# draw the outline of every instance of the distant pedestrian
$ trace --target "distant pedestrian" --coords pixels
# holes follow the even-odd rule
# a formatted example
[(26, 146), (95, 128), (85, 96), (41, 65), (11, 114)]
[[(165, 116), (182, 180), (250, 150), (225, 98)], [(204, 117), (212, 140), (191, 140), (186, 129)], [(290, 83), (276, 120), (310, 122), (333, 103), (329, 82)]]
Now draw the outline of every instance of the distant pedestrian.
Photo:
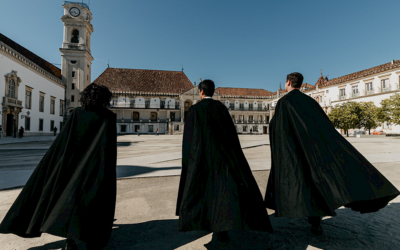
[(46, 233), (67, 238), (65, 249), (72, 250), (78, 249), (77, 241), (85, 241), (87, 250), (102, 249), (107, 245), (112, 231), (115, 210), (116, 196), (116, 121), (115, 114), (107, 108), (110, 103), (112, 94), (106, 87), (92, 83), (81, 94), (80, 102), (82, 106), (74, 109), (61, 132), (35, 169), (26, 184), (0, 224), (0, 233), (7, 234), (11, 233), (25, 238), (40, 237), (42, 233)]
[(56, 126), (55, 126), (53, 130), (54, 130), (54, 136), (56, 136), (57, 130), (58, 130)]
[(156, 136), (158, 136), (158, 128), (156, 128)]
[(14, 118), (14, 123), (13, 130), (14, 138), (16, 138), (17, 130), (16, 120)]
[(21, 126), (19, 130), (19, 137), (17, 138), (23, 138), (24, 130), (25, 129)]
[(250, 129), (250, 134), (252, 134), (252, 129)]
[(2, 130), (2, 125), (0, 125), (0, 139), (2, 137), (2, 133), (3, 129)]
[(137, 132), (137, 136), (140, 136), (140, 129), (138, 129)]

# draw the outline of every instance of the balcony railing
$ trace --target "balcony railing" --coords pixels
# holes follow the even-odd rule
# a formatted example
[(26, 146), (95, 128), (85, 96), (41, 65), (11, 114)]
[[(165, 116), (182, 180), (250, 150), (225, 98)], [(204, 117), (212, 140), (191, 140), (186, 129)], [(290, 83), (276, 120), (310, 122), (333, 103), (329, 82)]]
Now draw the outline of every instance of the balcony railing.
[(7, 97), (3, 97), (3, 106), (12, 106), (20, 108), (22, 108), (22, 101), (19, 100), (14, 98)]
[(62, 5), (77, 4), (88, 9), (89, 9), (89, 7), (86, 3), (74, 2), (68, 1), (64, 1), (64, 4)]
[(370, 95), (374, 94), (374, 90), (369, 90), (371, 91), (366, 91), (366, 95)]
[(389, 86), (385, 88), (382, 88), (382, 92), (386, 92), (391, 91), (391, 86)]
[(117, 119), (117, 123), (162, 123), (169, 122), (169, 119), (157, 119), (159, 120), (143, 119), (138, 120), (130, 119)]
[(339, 100), (345, 100), (346, 98), (345, 94), (344, 96), (339, 96)]
[(269, 124), (269, 121), (264, 121), (248, 120), (249, 121), (245, 120), (234, 120), (234, 123), (237, 124)]
[(271, 109), (275, 109), (272, 107), (268, 107), (270, 108), (266, 107), (262, 108), (263, 107), (252, 107), (254, 108), (248, 107), (233, 107), (233, 109), (230, 105), (229, 110), (234, 111), (269, 111)]
[(110, 108), (128, 108), (147, 109), (180, 109), (180, 106), (178, 105), (171, 105), (165, 104), (167, 105), (157, 104), (137, 104), (121, 102), (113, 102), (112, 104), (111, 102)]
[(351, 97), (353, 97), (351, 98), (359, 97), (359, 93), (358, 92), (356, 93), (352, 93)]

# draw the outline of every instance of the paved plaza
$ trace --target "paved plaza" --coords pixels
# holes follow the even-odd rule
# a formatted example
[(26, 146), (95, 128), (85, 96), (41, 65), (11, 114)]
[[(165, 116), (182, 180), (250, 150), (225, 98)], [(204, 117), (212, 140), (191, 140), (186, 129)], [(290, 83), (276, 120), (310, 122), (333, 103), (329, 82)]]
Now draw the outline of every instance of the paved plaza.
[[(305, 219), (274, 218), (273, 211), (268, 211), (275, 231), (273, 234), (266, 233), (235, 231), (230, 232), (231, 240), (227, 247), (219, 247), (209, 232), (177, 232), (179, 218), (175, 216), (175, 208), (181, 165), (181, 146), (182, 136), (127, 135), (118, 137), (118, 177), (117, 186), (118, 190), (115, 221), (111, 240), (107, 249), (311, 249), (400, 249), (400, 196), (392, 201), (390, 205), (376, 213), (360, 214), (347, 209), (337, 209), (338, 216), (324, 218), (323, 223), (324, 235), (319, 237), (313, 236), (309, 231), (309, 226)], [(35, 167), (51, 144), (54, 137), (48, 137), (37, 140), (32, 138), (22, 142), (0, 143), (0, 189), (14, 189), (0, 191), (0, 221), (22, 189), (13, 187), (23, 186)], [(400, 190), (400, 138), (351, 138), (347, 139), (383, 174)], [(264, 195), (270, 168), (270, 149), (267, 135), (254, 136), (246, 135), (240, 137), (242, 148), (248, 160), (261, 191)], [(64, 239), (46, 234), (39, 238), (24, 239), (17, 236), (0, 234), (0, 250), (29, 250), (61, 249), (65, 243)], [(85, 243), (80, 243), (80, 249), (85, 249)]]

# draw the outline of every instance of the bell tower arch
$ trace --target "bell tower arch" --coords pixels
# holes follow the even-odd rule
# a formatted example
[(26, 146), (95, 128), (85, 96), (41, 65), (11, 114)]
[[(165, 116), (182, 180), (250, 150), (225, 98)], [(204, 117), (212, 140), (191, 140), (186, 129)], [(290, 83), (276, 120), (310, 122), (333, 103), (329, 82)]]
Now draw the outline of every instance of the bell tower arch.
[(60, 48), (62, 59), (61, 68), (62, 78), (66, 85), (65, 100), (66, 110), (65, 108), (66, 115), (75, 108), (81, 106), (79, 102), (80, 94), (91, 82), (91, 68), (93, 59), (90, 48), (91, 36), (93, 29), (91, 22), (92, 18), (92, 14), (87, 4), (76, 2), (69, 2), (65, 1), (63, 5), (64, 10), (64, 14), (61, 18), (64, 30), (62, 48)]

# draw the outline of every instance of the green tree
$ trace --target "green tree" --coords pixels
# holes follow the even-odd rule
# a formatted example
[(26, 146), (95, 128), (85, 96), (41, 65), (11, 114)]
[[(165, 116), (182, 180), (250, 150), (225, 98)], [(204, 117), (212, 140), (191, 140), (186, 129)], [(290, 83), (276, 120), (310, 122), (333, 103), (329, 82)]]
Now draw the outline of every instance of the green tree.
[(356, 102), (346, 102), (332, 108), (332, 109), (328, 116), (335, 128), (343, 129), (347, 135), (348, 137), (348, 130), (351, 129), (357, 128), (361, 128), (362, 124), (361, 123), (362, 109), (360, 104)]
[(376, 116), (377, 120), (382, 123), (386, 122), (388, 124), (400, 125), (400, 93), (395, 93), (397, 94), (393, 95), (389, 98), (385, 99), (381, 101), (381, 107), (377, 109)]
[(361, 112), (360, 122), (360, 126), (364, 128), (369, 131), (369, 135), (370, 134), (370, 130), (375, 128), (379, 126), (376, 116), (378, 109), (374, 104), (373, 102), (360, 102)]

